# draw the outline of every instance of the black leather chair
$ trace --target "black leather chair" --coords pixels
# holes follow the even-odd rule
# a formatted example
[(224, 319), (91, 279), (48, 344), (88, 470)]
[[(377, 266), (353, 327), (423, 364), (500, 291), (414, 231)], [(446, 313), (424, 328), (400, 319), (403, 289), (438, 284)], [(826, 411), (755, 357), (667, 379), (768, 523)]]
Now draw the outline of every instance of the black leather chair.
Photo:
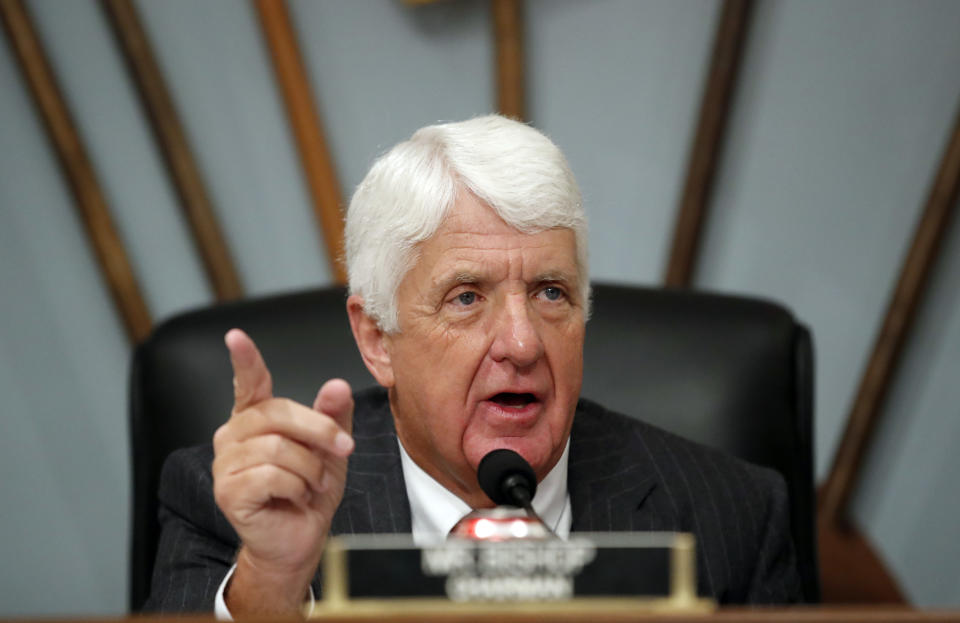
[[(588, 324), (585, 350), (583, 395), (677, 433), (779, 471), (789, 486), (792, 527), (806, 597), (812, 602), (820, 599), (814, 521), (812, 399), (813, 360), (810, 334), (786, 309), (768, 302), (748, 298), (610, 285), (595, 285), (593, 317)], [(346, 318), (344, 289), (332, 288), (221, 305), (183, 314), (163, 323), (135, 352), (131, 372), (131, 425), (133, 464), (133, 520), (131, 566), (131, 610), (138, 611), (147, 597), (158, 538), (156, 491), (162, 462), (173, 449), (209, 441), (215, 429), (228, 417), (232, 404), (231, 370), (222, 335), (231, 327), (243, 327), (259, 345), (273, 375), (276, 393), (310, 404), (321, 381), (335, 376), (345, 378), (357, 389), (374, 383), (358, 355)]]

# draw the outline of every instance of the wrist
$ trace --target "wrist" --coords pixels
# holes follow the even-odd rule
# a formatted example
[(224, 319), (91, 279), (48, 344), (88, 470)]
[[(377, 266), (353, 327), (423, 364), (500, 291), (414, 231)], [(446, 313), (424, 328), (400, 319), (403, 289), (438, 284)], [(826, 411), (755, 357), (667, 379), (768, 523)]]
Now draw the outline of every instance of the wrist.
[(303, 565), (289, 566), (275, 564), (271, 561), (264, 561), (251, 554), (245, 547), (241, 547), (236, 560), (236, 569), (224, 593), (225, 602), (232, 614), (299, 614), (311, 595), (310, 582), (315, 574), (318, 562), (309, 561)]

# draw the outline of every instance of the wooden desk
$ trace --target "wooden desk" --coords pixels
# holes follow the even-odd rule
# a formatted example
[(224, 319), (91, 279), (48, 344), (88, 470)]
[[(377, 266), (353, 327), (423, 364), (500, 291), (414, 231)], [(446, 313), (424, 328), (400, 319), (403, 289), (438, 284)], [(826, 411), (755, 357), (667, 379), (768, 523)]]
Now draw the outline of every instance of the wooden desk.
[[(581, 613), (552, 614), (548, 617), (533, 611), (505, 614), (448, 614), (379, 616), (374, 619), (382, 623), (538, 623), (545, 621), (560, 621), (566, 623), (839, 623), (960, 622), (960, 610), (924, 611), (905, 608), (848, 606), (808, 607), (789, 608), (723, 608), (713, 613), (701, 614), (611, 614), (586, 616)], [(2, 623), (216, 623), (212, 616), (157, 616), (151, 615), (122, 618), (15, 619), (1, 620)], [(323, 619), (332, 623), (350, 623), (375, 620), (370, 616), (352, 616), (344, 614)], [(253, 622), (274, 623), (278, 621), (289, 622), (296, 619), (244, 619)]]

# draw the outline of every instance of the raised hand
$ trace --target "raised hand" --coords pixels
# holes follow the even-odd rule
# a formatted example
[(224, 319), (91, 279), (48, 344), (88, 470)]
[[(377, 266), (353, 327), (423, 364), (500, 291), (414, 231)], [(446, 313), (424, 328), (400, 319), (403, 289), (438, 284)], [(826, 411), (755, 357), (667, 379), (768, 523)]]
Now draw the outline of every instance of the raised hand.
[(273, 397), (271, 375), (254, 342), (244, 333), (236, 328), (225, 335), (234, 372), (234, 407), (229, 420), (214, 433), (214, 493), (216, 501), (238, 534), (242, 544), (237, 560), (237, 569), (226, 594), (227, 604), (232, 614), (288, 612), (299, 608), (322, 553), (331, 522), (343, 495), (348, 457), (355, 445), (351, 437), (353, 403), (349, 385), (341, 379), (330, 380), (320, 388), (312, 408), (287, 399)]

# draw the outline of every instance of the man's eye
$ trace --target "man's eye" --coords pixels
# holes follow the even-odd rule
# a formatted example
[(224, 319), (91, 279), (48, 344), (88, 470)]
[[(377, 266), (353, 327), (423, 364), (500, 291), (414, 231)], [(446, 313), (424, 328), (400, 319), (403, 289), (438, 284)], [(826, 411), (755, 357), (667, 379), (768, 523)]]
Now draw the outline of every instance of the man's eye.
[(548, 287), (543, 290), (544, 297), (551, 301), (557, 301), (562, 299), (565, 294), (562, 289), (555, 287)]
[(467, 306), (472, 305), (476, 300), (476, 293), (471, 291), (467, 291), (457, 295), (456, 300), (461, 304)]

